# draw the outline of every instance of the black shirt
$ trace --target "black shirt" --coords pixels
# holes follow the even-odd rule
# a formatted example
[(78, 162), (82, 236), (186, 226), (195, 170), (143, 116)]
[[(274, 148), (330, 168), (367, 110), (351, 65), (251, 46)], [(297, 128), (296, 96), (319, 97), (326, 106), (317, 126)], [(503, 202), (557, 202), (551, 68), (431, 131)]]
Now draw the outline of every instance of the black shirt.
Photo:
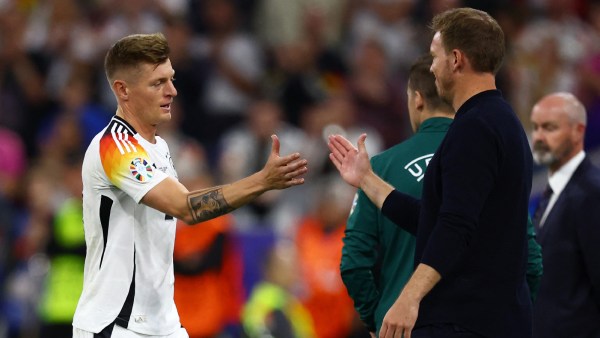
[(531, 336), (531, 304), (525, 277), (527, 257), (527, 241), (526, 237), (529, 199), (532, 177), (532, 157), (527, 138), (522, 126), (512, 109), (498, 90), (489, 90), (473, 96), (460, 107), (453, 123), (440, 147), (430, 162), (425, 175), (422, 199), (419, 201), (395, 191), (384, 202), (382, 212), (393, 220), (415, 219), (416, 229), (409, 229), (417, 234), (415, 262), (429, 265), (441, 274), (442, 279), (421, 302), (417, 326), (439, 323), (455, 323), (488, 337), (507, 337), (518, 338)]

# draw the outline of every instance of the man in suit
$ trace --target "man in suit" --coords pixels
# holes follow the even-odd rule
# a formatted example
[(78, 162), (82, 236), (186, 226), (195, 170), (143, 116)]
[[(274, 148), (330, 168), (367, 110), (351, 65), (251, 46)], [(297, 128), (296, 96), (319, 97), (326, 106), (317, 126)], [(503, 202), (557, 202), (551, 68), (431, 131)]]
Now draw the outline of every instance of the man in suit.
[(544, 272), (534, 310), (534, 336), (546, 338), (559, 337), (600, 337), (600, 171), (593, 166), (583, 149), (586, 124), (586, 112), (581, 102), (571, 93), (553, 93), (542, 98), (533, 108), (531, 115), (533, 130), (532, 138), (534, 159), (537, 163), (548, 167), (549, 175), (548, 183), (551, 190), (546, 204), (543, 197), (540, 203), (542, 208), (535, 213), (534, 222), (538, 228), (538, 239), (542, 247)]

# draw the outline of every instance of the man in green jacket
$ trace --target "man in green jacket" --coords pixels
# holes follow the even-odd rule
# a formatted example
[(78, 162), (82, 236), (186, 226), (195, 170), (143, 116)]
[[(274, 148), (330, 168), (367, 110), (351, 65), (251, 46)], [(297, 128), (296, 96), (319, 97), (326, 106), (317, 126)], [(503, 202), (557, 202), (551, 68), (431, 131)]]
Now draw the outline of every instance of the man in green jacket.
[[(355, 307), (361, 318), (373, 336), (378, 333), (385, 315), (398, 296), (414, 270), (414, 263), (415, 240), (413, 236), (386, 218), (361, 190), (359, 189), (349, 217), (345, 234), (341, 265), (341, 275), (349, 294), (353, 298)], [(410, 69), (407, 89), (408, 109), (412, 127), (415, 133), (411, 138), (371, 158), (371, 164), (375, 173), (400, 191), (417, 198), (421, 197), (422, 181), (427, 165), (446, 134), (454, 116), (453, 108), (438, 96), (435, 84), (435, 78), (430, 71), (432, 59), (430, 55), (425, 55), (417, 60)], [(527, 277), (533, 299), (537, 289), (542, 272), (541, 249), (536, 242), (532, 223), (528, 222), (529, 254)]]

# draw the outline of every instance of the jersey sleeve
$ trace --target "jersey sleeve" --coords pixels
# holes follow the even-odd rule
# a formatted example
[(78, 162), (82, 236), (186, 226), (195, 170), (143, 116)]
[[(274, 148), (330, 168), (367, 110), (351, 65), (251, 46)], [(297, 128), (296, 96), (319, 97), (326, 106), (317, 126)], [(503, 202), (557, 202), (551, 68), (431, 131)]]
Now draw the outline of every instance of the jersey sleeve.
[(102, 165), (106, 175), (111, 183), (139, 203), (145, 194), (163, 180), (169, 176), (157, 168), (144, 148), (133, 136), (127, 133), (119, 133), (108, 130), (100, 140), (100, 157)]
[(341, 265), (341, 276), (349, 295), (354, 300), (354, 306), (360, 317), (370, 331), (376, 331), (375, 312), (380, 296), (373, 272), (377, 263), (378, 255), (377, 249), (378, 244), (377, 209), (370, 201), (363, 191), (359, 189), (356, 195), (347, 223), (343, 243)]

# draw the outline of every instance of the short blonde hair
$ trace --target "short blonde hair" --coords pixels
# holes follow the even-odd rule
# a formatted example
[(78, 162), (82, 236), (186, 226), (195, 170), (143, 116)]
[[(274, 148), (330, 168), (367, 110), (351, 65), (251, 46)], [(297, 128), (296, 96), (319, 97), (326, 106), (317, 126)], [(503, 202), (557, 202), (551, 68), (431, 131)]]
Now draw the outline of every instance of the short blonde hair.
[(106, 75), (109, 82), (111, 82), (117, 72), (126, 69), (134, 69), (143, 64), (151, 64), (157, 66), (165, 62), (168, 58), (170, 50), (165, 36), (161, 33), (153, 34), (136, 34), (127, 36), (117, 41), (107, 52), (104, 63)]

